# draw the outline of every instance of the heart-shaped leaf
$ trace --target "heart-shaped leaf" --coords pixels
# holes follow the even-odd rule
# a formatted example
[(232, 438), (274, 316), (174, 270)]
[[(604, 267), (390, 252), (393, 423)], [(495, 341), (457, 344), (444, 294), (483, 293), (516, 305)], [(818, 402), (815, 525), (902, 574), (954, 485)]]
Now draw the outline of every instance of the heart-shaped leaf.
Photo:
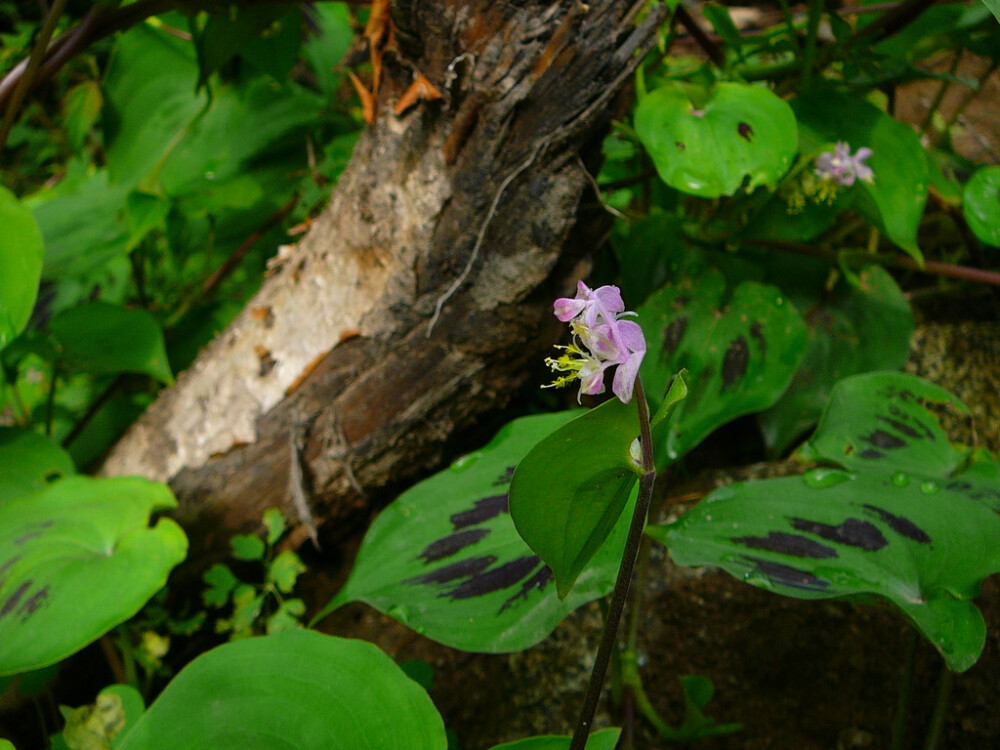
[(168, 364), (163, 335), (159, 325), (150, 313), (141, 309), (128, 309), (101, 301), (95, 301), (66, 310), (53, 318), (50, 324), (50, 331), (61, 347), (65, 363), (70, 367), (93, 373), (139, 372), (147, 374), (165, 383), (173, 383), (173, 377)]
[(138, 478), (97, 479), (75, 476), (64, 478), (31, 495), (11, 499), (0, 506), (0, 675), (37, 668), (63, 659), (137, 612), (165, 582), (168, 573), (186, 554), (187, 540), (177, 523), (163, 517), (150, 527), (149, 514), (177, 506), (167, 486)]
[(675, 523), (649, 529), (650, 534), (668, 546), (674, 560), (683, 565), (716, 565), (749, 583), (792, 597), (807, 599), (876, 594), (895, 603), (942, 654), (951, 669), (962, 672), (976, 662), (985, 641), (985, 622), (973, 602), (983, 578), (1000, 571), (1000, 465), (981, 459), (964, 472), (967, 456), (951, 447), (925, 403), (955, 400), (937, 387), (913, 377), (894, 373), (875, 373), (847, 379), (836, 387), (817, 432), (803, 453), (854, 470), (819, 468), (797, 477), (733, 485), (717, 491)]
[(983, 243), (1000, 248), (1000, 166), (988, 166), (978, 169), (966, 185), (963, 194), (963, 210), (968, 226)]
[(848, 376), (875, 370), (891, 370), (901, 368), (909, 355), (909, 343), (914, 327), (913, 314), (907, 301), (890, 274), (878, 265), (861, 269), (857, 276), (860, 287), (841, 279), (832, 292), (808, 306), (806, 322), (811, 330), (805, 356), (787, 391), (775, 405), (757, 417), (768, 447), (775, 452), (782, 452), (814, 425), (822, 413), (834, 384)]
[(735, 83), (720, 83), (702, 106), (696, 106), (682, 87), (664, 87), (651, 92), (640, 102), (635, 114), (635, 128), (664, 182), (682, 192), (708, 198), (731, 195), (741, 189), (752, 191), (756, 186), (774, 184), (790, 167), (796, 151), (796, 121), (791, 109), (782, 99), (764, 87)]
[(850, 97), (824, 90), (800, 95), (790, 102), (799, 123), (800, 153), (811, 155), (826, 144), (832, 152), (834, 143), (842, 141), (848, 144), (853, 154), (864, 146), (874, 151), (865, 163), (874, 171), (874, 182), (859, 181), (854, 185), (859, 197), (854, 205), (871, 221), (882, 227), (891, 240), (919, 261), (921, 256), (917, 243), (917, 231), (927, 198), (929, 176), (926, 157), (917, 135), (911, 128), (857, 97)]
[(225, 644), (196, 658), (171, 681), (123, 740), (119, 750), (272, 750), (276, 747), (301, 748), (350, 748), (354, 750), (445, 750), (447, 743), (443, 722), (425, 691), (408, 677), (387, 655), (368, 642), (338, 638), (300, 629)]
[(803, 354), (807, 331), (797, 311), (776, 287), (745, 281), (726, 299), (726, 281), (720, 272), (711, 269), (694, 277), (688, 276), (654, 294), (639, 311), (639, 320), (650, 346), (640, 371), (651, 398), (661, 395), (674, 372), (687, 368), (688, 397), (678, 404), (676, 414), (665, 435), (654, 435), (658, 467), (685, 454), (715, 429), (738, 416), (767, 408), (784, 393)]
[(44, 251), (40, 229), (31, 211), (20, 203), (15, 195), (0, 185), (0, 350), (24, 329), (33, 309), (39, 286)]
[(581, 575), (565, 601), (556, 596), (552, 572), (519, 536), (508, 512), (508, 489), (516, 466), (540, 440), (582, 413), (578, 410), (518, 419), (505, 426), (485, 448), (455, 462), (451, 467), (410, 488), (382, 512), (367, 533), (346, 586), (315, 618), (314, 622), (348, 601), (363, 601), (434, 640), (462, 650), (495, 653), (522, 650), (543, 640), (573, 609), (610, 592), (619, 566), (628, 524), (621, 521)]
[(4, 479), (0, 484), (0, 504), (10, 499), (33, 492), (62, 477), (75, 474), (75, 467), (69, 455), (52, 441), (28, 429), (7, 427), (0, 427), (0, 473)]
[(641, 473), (629, 449), (640, 434), (636, 404), (623, 404), (617, 399), (612, 399), (582, 415), (545, 438), (518, 464), (510, 489), (510, 513), (519, 534), (554, 573), (559, 598), (566, 597), (580, 574), (614, 528)]

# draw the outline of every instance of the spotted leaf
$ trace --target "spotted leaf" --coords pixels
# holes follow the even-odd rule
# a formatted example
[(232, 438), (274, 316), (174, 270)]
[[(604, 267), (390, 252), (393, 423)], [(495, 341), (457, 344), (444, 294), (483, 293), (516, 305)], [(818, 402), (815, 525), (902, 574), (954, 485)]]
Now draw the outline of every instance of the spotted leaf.
[(386, 508), (368, 531), (347, 584), (320, 613), (314, 622), (351, 600), (365, 602), (432, 639), (458, 649), (492, 653), (522, 650), (544, 639), (568, 613), (612, 590), (627, 531), (627, 520), (614, 526), (606, 543), (597, 550), (565, 601), (557, 597), (552, 572), (518, 535), (508, 510), (508, 491), (516, 466), (538, 442), (583, 412), (576, 410), (515, 420), (501, 430), (490, 444), (407, 491)]
[(177, 523), (163, 517), (150, 526), (150, 514), (177, 505), (167, 486), (137, 478), (96, 479), (76, 476), (60, 480), (35, 493), (10, 500), (0, 506), (0, 674), (15, 673), (60, 661), (137, 612), (165, 582), (168, 572), (186, 555), (187, 539)]
[(658, 466), (677, 459), (703, 440), (713, 430), (738, 416), (768, 408), (784, 393), (802, 357), (806, 339), (806, 327), (794, 306), (774, 287), (753, 282), (743, 282), (728, 295), (723, 274), (712, 269), (693, 276), (688, 276), (652, 295), (638, 313), (650, 348), (640, 370), (647, 392), (654, 400), (661, 396), (673, 373), (687, 368), (688, 397), (677, 405), (674, 419), (654, 436)]
[(799, 477), (731, 485), (717, 491), (678, 521), (648, 531), (669, 547), (672, 558), (682, 565), (715, 565), (754, 585), (800, 599), (874, 594), (892, 601), (938, 649), (951, 669), (962, 672), (977, 661), (985, 640), (985, 622), (973, 602), (983, 578), (1000, 571), (1000, 464), (988, 456), (958, 451), (948, 443), (938, 423), (922, 402), (955, 402), (952, 396), (923, 380), (895, 373), (880, 373), (853, 377), (838, 385), (816, 433), (803, 452), (817, 460), (836, 463), (844, 468), (816, 468)]

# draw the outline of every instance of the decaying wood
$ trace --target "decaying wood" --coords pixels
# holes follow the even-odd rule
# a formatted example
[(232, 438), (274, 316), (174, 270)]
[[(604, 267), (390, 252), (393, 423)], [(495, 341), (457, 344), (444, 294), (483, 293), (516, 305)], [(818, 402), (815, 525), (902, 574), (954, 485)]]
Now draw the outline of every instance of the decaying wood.
[[(609, 122), (611, 104), (628, 80), (660, 19), (654, 12), (636, 27), (630, 2), (528, 2), (395, 0), (391, 5), (395, 47), (383, 50), (374, 124), (363, 135), (326, 211), (299, 245), (287, 253), (244, 312), (153, 405), (115, 448), (103, 468), (109, 474), (141, 474), (170, 482), (181, 503), (180, 516), (199, 547), (219, 547), (234, 531), (255, 526), (266, 507), (278, 506), (305, 523), (288, 487), (294, 444), (302, 445), (302, 491), (324, 533), (336, 535), (337, 525), (441, 460), (446, 444), (514, 394), (555, 336), (550, 299), (569, 290), (574, 264), (598, 240), (593, 225), (581, 230), (581, 202), (595, 203), (582, 163), (593, 160)], [(397, 115), (393, 107), (420, 74), (444, 96), (419, 102)]]

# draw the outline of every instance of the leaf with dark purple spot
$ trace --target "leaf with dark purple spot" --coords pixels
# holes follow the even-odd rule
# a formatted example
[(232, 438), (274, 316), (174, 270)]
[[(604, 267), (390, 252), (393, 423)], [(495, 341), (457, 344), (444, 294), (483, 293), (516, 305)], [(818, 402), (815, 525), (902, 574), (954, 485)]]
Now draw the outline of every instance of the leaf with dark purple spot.
[(777, 531), (770, 531), (766, 537), (733, 537), (732, 542), (754, 549), (766, 550), (796, 557), (805, 557), (818, 559), (833, 558), (837, 556), (837, 551), (829, 546), (800, 535)]
[(627, 529), (627, 519), (614, 527), (609, 538), (585, 567), (566, 601), (558, 600), (551, 572), (518, 535), (508, 511), (507, 495), (496, 488), (510, 483), (511, 471), (538, 442), (583, 411), (575, 411), (519, 419), (507, 425), (487, 446), (404, 492), (379, 515), (366, 535), (346, 585), (316, 619), (349, 601), (363, 601), (432, 639), (459, 649), (492, 653), (525, 649), (546, 637), (566, 615), (583, 604), (608, 593), (612, 589)]

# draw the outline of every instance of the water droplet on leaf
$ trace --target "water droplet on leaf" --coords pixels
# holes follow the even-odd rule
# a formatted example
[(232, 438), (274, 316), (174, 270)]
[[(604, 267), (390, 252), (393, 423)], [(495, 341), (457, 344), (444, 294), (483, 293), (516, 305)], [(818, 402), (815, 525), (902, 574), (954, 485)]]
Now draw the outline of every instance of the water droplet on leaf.
[(894, 485), (898, 487), (905, 487), (909, 485), (910, 481), (909, 475), (904, 472), (900, 471), (893, 474), (891, 479)]
[(840, 470), (825, 468), (817, 468), (809, 471), (802, 475), (805, 483), (810, 487), (816, 489), (827, 489), (849, 480), (850, 476)]
[(937, 483), (930, 480), (928, 480), (921, 483), (920, 488), (923, 493), (927, 494), (931, 494), (935, 493), (939, 491), (939, 487)]

